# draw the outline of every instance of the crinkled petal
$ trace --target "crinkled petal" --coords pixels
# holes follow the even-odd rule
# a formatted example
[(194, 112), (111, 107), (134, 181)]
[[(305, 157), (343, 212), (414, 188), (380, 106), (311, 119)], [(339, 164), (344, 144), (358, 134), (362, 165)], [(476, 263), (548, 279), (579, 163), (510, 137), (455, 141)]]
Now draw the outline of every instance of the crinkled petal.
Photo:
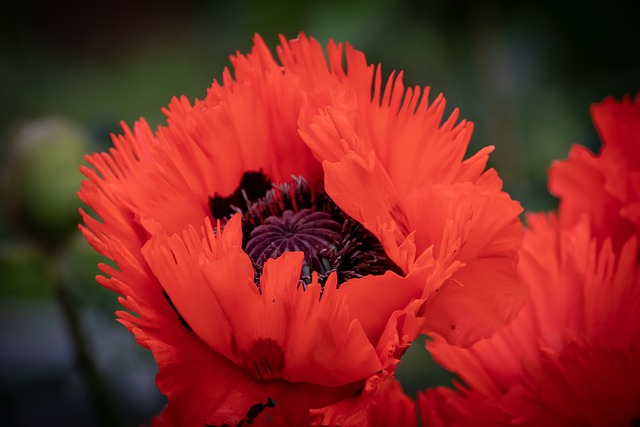
[(360, 393), (356, 396), (325, 407), (310, 411), (315, 417), (311, 425), (351, 427), (383, 426), (390, 425), (401, 427), (415, 426), (417, 418), (415, 402), (404, 393), (399, 382), (392, 377), (379, 375), (369, 378)]
[[(597, 342), (571, 341), (564, 348), (560, 355), (553, 351), (544, 353), (540, 369), (529, 369), (524, 383), (527, 393), (523, 399), (536, 405), (542, 419), (564, 419), (574, 423), (588, 422), (594, 425), (631, 425), (636, 420), (640, 419), (640, 408), (637, 403), (640, 395), (640, 339), (636, 338), (628, 347), (616, 348)], [(533, 419), (527, 425), (539, 425), (539, 419)]]
[[(245, 371), (214, 351), (194, 336), (164, 329), (163, 341), (149, 339), (148, 344), (155, 355), (159, 370), (156, 382), (159, 389), (168, 397), (168, 403), (163, 412), (153, 420), (153, 426), (200, 425), (236, 425), (244, 418), (251, 406), (258, 403), (267, 401), (267, 395), (262, 385)], [(146, 340), (143, 333), (138, 339)]]
[(593, 233), (601, 241), (611, 236), (613, 244), (616, 249), (633, 233), (640, 238), (640, 159), (640, 99), (632, 100), (627, 97), (620, 101), (609, 98), (598, 104), (594, 104), (591, 110), (593, 121), (601, 137), (603, 145), (597, 156), (582, 146), (574, 146), (571, 151), (567, 160), (555, 162), (550, 169), (549, 178), (549, 191), (560, 199), (559, 219), (563, 227), (569, 227), (583, 215), (587, 215)]
[(252, 264), (248, 256), (233, 243), (219, 244), (219, 240), (225, 240), (227, 233), (238, 234), (239, 220), (229, 223), (218, 238), (206, 222), (202, 242), (192, 233), (183, 237), (174, 236), (163, 246), (147, 251), (150, 264), (166, 290), (177, 310), (193, 330), (214, 349), (258, 377), (263, 379), (280, 378), (295, 382), (307, 382), (328, 386), (338, 386), (366, 378), (380, 370), (380, 363), (374, 349), (358, 321), (352, 318), (341, 294), (336, 289), (335, 275), (325, 283), (323, 294), (317, 281), (310, 284), (304, 289), (299, 280), (303, 258), (302, 252), (286, 253), (279, 258), (265, 263), (259, 289), (255, 284)]
[(381, 276), (367, 276), (362, 278), (349, 280), (341, 285), (339, 292), (349, 308), (351, 315), (358, 320), (371, 342), (377, 343), (387, 325), (387, 321), (396, 310), (404, 310), (409, 303), (422, 297), (424, 284), (426, 280), (427, 271), (415, 271), (407, 277), (402, 277), (392, 272), (388, 272)]

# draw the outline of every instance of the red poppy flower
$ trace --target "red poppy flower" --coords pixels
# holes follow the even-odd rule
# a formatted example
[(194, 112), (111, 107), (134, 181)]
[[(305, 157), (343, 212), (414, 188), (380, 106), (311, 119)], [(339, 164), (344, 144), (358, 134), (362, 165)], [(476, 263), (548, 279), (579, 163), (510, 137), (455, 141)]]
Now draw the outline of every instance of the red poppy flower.
[[(616, 199), (611, 195), (636, 186), (634, 173), (627, 174), (616, 191), (607, 180), (579, 182), (590, 172), (601, 174), (612, 166), (609, 146), (622, 150), (615, 155), (630, 159), (638, 149), (638, 136), (618, 131), (622, 141), (606, 136), (602, 155), (587, 166), (574, 157), (556, 168), (549, 180), (560, 179), (563, 184), (572, 183), (575, 193), (564, 186), (558, 215), (528, 214), (528, 227), (520, 254), (519, 273), (530, 289), (530, 299), (516, 319), (489, 339), (480, 341), (467, 349), (454, 348), (436, 336), (428, 346), (435, 359), (458, 374), (464, 384), (457, 384), (456, 390), (437, 388), (419, 396), (419, 402), (424, 420), (436, 425), (589, 425), (593, 426), (631, 425), (640, 419), (640, 317), (633, 315), (640, 310), (640, 259), (636, 229), (638, 222), (625, 214), (631, 211), (623, 202), (636, 203), (632, 192), (624, 199)], [(640, 115), (630, 113), (638, 108), (626, 100), (621, 104), (608, 100), (593, 109), (595, 118), (609, 117), (604, 135), (611, 135), (612, 129), (640, 129)], [(609, 205), (597, 206), (586, 201), (587, 192)], [(604, 223), (602, 214), (604, 210), (614, 223)], [(585, 151), (574, 147), (573, 154)], [(575, 222), (563, 224), (572, 216)]]
[(416, 424), (415, 405), (392, 376), (403, 352), (424, 329), (438, 331), (454, 343), (470, 344), (512, 320), (527, 296), (515, 270), (522, 230), (518, 217), (521, 207), (501, 191), (501, 182), (493, 170), (484, 171), (490, 147), (464, 160), (472, 126), (466, 121), (456, 125), (457, 111), (443, 124), (444, 100), (440, 95), (431, 105), (419, 88), (404, 90), (401, 74), (382, 86), (381, 71), (367, 64), (363, 54), (347, 45), (328, 43), (328, 62), (319, 43), (302, 35), (294, 41), (281, 40), (278, 64), (258, 35), (250, 54), (231, 57), (235, 76), (225, 69), (221, 83), (215, 81), (203, 100), (174, 99), (166, 110), (167, 124), (153, 133), (143, 119), (116, 138), (111, 152), (91, 155), (79, 197), (95, 211), (99, 220), (83, 212), (83, 233), (95, 249), (115, 262), (117, 269), (104, 264), (99, 282), (122, 295), (119, 318), (154, 355), (160, 367), (156, 383), (169, 400), (164, 412), (153, 421), (157, 425), (315, 424), (382, 425), (393, 418), (404, 425)]

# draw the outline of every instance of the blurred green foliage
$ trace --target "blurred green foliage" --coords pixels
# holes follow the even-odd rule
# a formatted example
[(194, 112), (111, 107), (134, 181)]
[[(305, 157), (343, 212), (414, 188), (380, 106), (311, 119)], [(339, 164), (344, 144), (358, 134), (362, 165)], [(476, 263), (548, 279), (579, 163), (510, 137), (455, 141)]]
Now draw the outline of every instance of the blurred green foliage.
[[(253, 34), (259, 32), (273, 48), (280, 33), (291, 39), (301, 30), (325, 43), (330, 39), (349, 42), (367, 55), (369, 62), (382, 63), (384, 74), (404, 69), (406, 85), (432, 86), (430, 98), (441, 92), (447, 97), (449, 111), (459, 106), (462, 118), (475, 122), (472, 151), (489, 144), (497, 146), (490, 161), (505, 181), (505, 188), (529, 210), (553, 209), (556, 201), (546, 193), (546, 172), (551, 160), (566, 157), (570, 144), (579, 143), (597, 149), (599, 142), (589, 116), (589, 105), (608, 96), (635, 95), (639, 88), (640, 64), (637, 25), (640, 8), (638, 2), (586, 1), (574, 4), (555, 2), (373, 0), (296, 2), (288, 0), (248, 1), (140, 1), (82, 2), (78, 0), (51, 2), (9, 1), (0, 17), (0, 151), (3, 162), (3, 180), (10, 169), (24, 167), (7, 161), (20, 126), (45, 118), (60, 117), (85, 136), (81, 144), (50, 145), (51, 155), (63, 158), (60, 164), (67, 164), (81, 152), (108, 149), (110, 132), (118, 132), (120, 119), (130, 124), (143, 115), (153, 126), (163, 122), (161, 110), (173, 96), (202, 97), (214, 78), (219, 78), (230, 54), (249, 51)], [(24, 234), (3, 208), (0, 217), (0, 302), (21, 299), (46, 299), (52, 296), (47, 281), (45, 256), (24, 242), (40, 241), (45, 232), (35, 226)], [(64, 271), (78, 305), (96, 308), (112, 319), (117, 297), (94, 283), (99, 258), (75, 231), (72, 238), (64, 245)], [(18, 189), (39, 214), (72, 211), (72, 223), (76, 223), (78, 203), (67, 180), (58, 188), (46, 178), (59, 179), (65, 171), (37, 165), (39, 185), (31, 182)], [(39, 162), (53, 160), (43, 150)], [(68, 176), (79, 179), (74, 165)], [(69, 193), (57, 196), (55, 187)], [(2, 208), (10, 206), (6, 198), (2, 200)], [(62, 242), (66, 233), (54, 237)], [(10, 183), (13, 196), (18, 188)]]

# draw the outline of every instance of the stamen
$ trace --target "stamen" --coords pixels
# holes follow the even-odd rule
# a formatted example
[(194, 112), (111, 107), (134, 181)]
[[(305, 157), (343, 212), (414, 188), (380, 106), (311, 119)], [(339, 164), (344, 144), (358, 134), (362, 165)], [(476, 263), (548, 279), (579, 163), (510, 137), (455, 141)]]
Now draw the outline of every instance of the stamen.
[(304, 262), (300, 279), (304, 287), (312, 282), (312, 273), (317, 273), (319, 283), (324, 284), (329, 275), (335, 271), (338, 275), (338, 283), (370, 274), (380, 275), (389, 270), (402, 274), (401, 269), (388, 259), (381, 244), (373, 234), (337, 207), (324, 191), (321, 183), (312, 185), (303, 177), (293, 176), (291, 181), (272, 184), (262, 172), (246, 172), (239, 187), (231, 196), (224, 198), (216, 196), (210, 200), (213, 216), (226, 222), (233, 213), (241, 213), (243, 220), (243, 247), (254, 263), (255, 281), (258, 287), (263, 265), (269, 258), (276, 258), (286, 252), (299, 251), (304, 252)]

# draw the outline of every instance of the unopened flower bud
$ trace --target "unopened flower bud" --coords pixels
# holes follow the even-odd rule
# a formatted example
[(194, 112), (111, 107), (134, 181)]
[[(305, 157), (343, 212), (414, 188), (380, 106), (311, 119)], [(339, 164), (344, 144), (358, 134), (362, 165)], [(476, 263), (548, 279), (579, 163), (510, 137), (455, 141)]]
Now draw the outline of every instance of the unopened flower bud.
[(13, 135), (8, 154), (5, 158), (3, 202), (10, 220), (23, 232), (39, 244), (49, 248), (58, 246), (66, 240), (76, 229), (78, 221), (78, 202), (76, 194), (81, 178), (77, 165), (82, 162), (83, 154), (88, 151), (89, 137), (79, 126), (63, 118), (51, 117), (25, 123), (18, 128)]

